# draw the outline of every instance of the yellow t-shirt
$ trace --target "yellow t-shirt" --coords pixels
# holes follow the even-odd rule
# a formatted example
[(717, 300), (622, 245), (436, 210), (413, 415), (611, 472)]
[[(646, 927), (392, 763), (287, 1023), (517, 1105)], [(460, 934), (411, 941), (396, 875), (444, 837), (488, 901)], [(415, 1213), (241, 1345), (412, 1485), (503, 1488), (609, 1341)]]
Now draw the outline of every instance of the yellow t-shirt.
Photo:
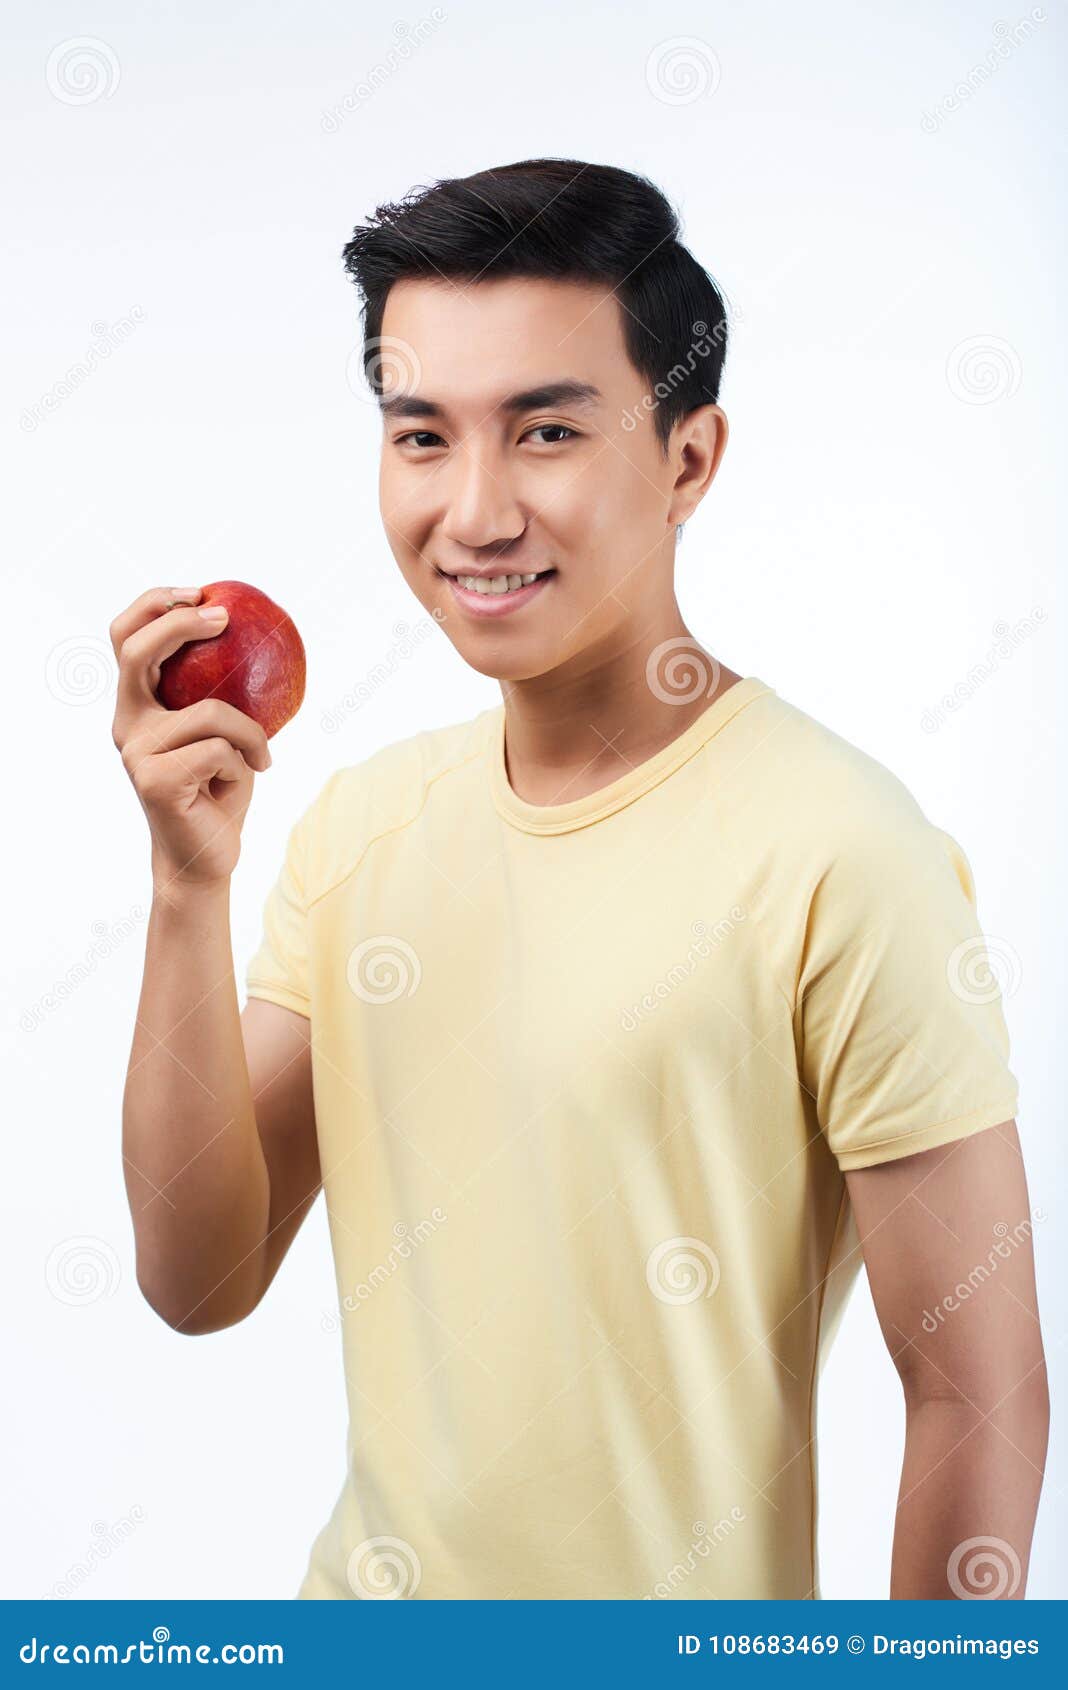
[(291, 832), (246, 988), (311, 1017), (317, 1131), (335, 1261), (350, 1422), (345, 1482), (297, 1593), (306, 1598), (817, 1598), (814, 1408), (818, 1367), (860, 1263), (843, 1172), (924, 1150), (1014, 1118), (1018, 1102), (1000, 996), (988, 972), (968, 859), (890, 771), (751, 676), (730, 686), (669, 746), (593, 794), (545, 808), (518, 799), (506, 779), (503, 704), (464, 723), (413, 735), (331, 775)]

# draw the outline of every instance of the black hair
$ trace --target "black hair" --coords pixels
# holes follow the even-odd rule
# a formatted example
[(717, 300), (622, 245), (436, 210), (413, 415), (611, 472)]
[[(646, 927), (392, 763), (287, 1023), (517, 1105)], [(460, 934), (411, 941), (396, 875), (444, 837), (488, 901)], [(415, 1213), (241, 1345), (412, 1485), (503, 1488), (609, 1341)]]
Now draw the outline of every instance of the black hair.
[(697, 407), (717, 401), (729, 327), (717, 285), (678, 240), (679, 219), (662, 192), (646, 178), (617, 167), (549, 157), (513, 163), (414, 190), (397, 203), (378, 206), (372, 219), (356, 227), (342, 252), (343, 263), (363, 298), (364, 371), (375, 393), (381, 396), (379, 345), (386, 298), (393, 283), (401, 279), (430, 278), (466, 281), (513, 276), (596, 282), (609, 286), (619, 300), (627, 356), (651, 388), (635, 411), (651, 412), (663, 455), (675, 423)]

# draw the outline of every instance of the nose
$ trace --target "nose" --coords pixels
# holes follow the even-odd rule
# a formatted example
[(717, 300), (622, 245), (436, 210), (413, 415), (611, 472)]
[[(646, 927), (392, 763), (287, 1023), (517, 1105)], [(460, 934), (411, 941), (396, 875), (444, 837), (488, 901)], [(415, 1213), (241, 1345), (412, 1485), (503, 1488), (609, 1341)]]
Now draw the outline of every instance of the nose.
[(447, 506), (441, 529), (444, 538), (471, 549), (477, 549), (514, 540), (524, 531), (526, 520), (509, 485), (508, 473), (501, 461), (491, 465), (470, 447), (462, 447), (454, 455), (453, 463), (449, 467), (449, 482), (446, 492)]

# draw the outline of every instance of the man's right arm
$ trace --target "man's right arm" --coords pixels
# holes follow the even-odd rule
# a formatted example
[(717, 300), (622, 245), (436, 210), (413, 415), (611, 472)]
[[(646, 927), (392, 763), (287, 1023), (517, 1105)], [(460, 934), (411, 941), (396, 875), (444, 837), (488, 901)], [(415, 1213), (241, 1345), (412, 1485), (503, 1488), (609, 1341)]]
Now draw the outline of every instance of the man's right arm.
[(163, 708), (156, 695), (161, 663), (184, 643), (220, 632), (196, 613), (199, 589), (153, 589), (136, 600), (110, 626), (120, 674), (113, 737), (150, 827), (153, 887), (143, 983), (124, 1094), (122, 1130), (124, 1175), (135, 1235), (138, 1283), (153, 1309), (176, 1330), (192, 1334), (219, 1330), (243, 1318), (259, 1303), (320, 1186), (312, 1093), (309, 1021), (291, 1010), (254, 998), (239, 1012), (231, 949), (228, 897), (255, 774), (271, 763), (265, 733), (257, 722), (221, 699), (209, 698), (174, 712)]
[(320, 1188), (311, 1075), (310, 1024), (305, 1016), (253, 997), (239, 1015), (230, 944), (228, 886), (202, 895), (178, 894), (154, 900), (149, 926), (144, 980), (124, 1098), (123, 1149), (125, 1183), (135, 1232), (138, 1282), (151, 1307), (176, 1330), (193, 1336), (216, 1331), (245, 1318), (260, 1302)]

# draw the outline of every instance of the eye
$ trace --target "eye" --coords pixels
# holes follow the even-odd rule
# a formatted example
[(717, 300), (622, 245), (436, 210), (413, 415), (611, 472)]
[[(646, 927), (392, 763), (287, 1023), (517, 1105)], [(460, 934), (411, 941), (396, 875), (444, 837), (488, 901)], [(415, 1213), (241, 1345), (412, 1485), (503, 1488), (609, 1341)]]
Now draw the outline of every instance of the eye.
[(426, 443), (444, 444), (441, 437), (429, 431), (414, 431), (395, 438), (394, 444), (398, 446), (404, 445), (410, 442), (420, 450), (426, 449)]
[[(567, 438), (577, 438), (577, 431), (565, 425), (558, 424), (537, 425), (527, 432), (531, 435), (555, 431), (558, 436), (563, 436)], [(542, 444), (551, 445), (564, 442), (560, 439), (543, 441)]]

